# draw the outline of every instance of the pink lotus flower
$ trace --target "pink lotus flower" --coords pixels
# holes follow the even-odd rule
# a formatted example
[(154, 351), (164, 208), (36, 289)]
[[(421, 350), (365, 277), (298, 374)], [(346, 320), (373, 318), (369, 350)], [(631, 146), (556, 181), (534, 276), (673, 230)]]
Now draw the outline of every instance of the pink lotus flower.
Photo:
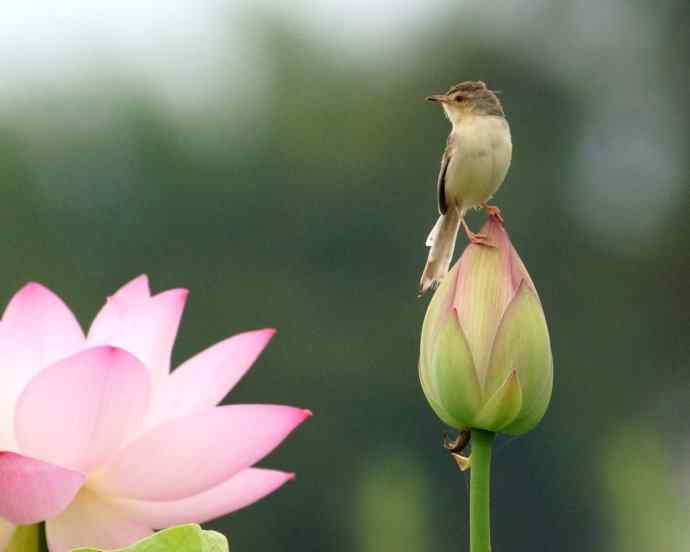
[(214, 345), (170, 372), (170, 356), (188, 292), (179, 288), (151, 296), (145, 275), (125, 285), (101, 308), (86, 337), (72, 313), (56, 295), (39, 284), (29, 283), (12, 298), (0, 322), (0, 452), (0, 550), (7, 546), (16, 525), (45, 521), (50, 552), (65, 552), (79, 546), (120, 548), (151, 534), (153, 530), (185, 522), (203, 522), (251, 504), (275, 490), (294, 476), (290, 473), (251, 467), (279, 444), (294, 429), (310, 415), (308, 410), (278, 405), (244, 405), (216, 406), (250, 367), (275, 333), (271, 328), (240, 334)]

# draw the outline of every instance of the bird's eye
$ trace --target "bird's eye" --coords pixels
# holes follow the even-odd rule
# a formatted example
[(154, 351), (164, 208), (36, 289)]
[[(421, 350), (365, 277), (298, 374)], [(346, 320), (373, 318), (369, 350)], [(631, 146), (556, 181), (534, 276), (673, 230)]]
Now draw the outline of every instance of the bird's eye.
[(459, 95), (455, 97), (455, 101), (460, 102), (464, 101), (465, 98), (461, 95)]

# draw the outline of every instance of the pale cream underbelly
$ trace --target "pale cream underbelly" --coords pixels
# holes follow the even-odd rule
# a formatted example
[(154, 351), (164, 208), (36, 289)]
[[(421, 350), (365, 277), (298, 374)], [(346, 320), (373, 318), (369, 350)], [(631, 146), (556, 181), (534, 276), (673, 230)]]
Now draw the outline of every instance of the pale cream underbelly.
[[(494, 133), (488, 133), (492, 139), (479, 139), (475, 136), (470, 147), (468, 147), (468, 139), (463, 140), (462, 135), (458, 136), (459, 145), (448, 165), (445, 178), (445, 195), (448, 203), (457, 205), (464, 209), (475, 207), (487, 202), (496, 192), (503, 182), (510, 164), (512, 149), (509, 134), (504, 131), (498, 136)], [(461, 147), (464, 141), (465, 147)]]

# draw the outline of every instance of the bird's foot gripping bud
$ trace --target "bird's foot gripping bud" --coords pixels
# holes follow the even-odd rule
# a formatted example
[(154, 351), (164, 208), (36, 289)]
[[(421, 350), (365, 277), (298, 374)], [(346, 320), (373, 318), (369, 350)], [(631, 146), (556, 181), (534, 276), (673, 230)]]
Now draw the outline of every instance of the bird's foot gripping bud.
[(482, 209), (486, 212), (488, 216), (497, 218), (501, 223), (504, 223), (504, 219), (502, 215), (501, 210), (498, 206), (494, 205), (490, 205), (486, 203), (481, 204)]
[(461, 471), (467, 471), (471, 466), (471, 456), (465, 456), (461, 454), (464, 449), (469, 443), (471, 434), (469, 430), (464, 430), (457, 436), (455, 440), (451, 441), (448, 440), (448, 434), (444, 432), (443, 441), (443, 447), (449, 452)]
[(472, 244), (485, 246), (489, 247), (493, 246), (489, 239), (487, 235), (483, 233), (476, 233), (471, 230), (466, 222), (463, 217), (461, 220), (461, 224), (464, 230), (469, 242)]

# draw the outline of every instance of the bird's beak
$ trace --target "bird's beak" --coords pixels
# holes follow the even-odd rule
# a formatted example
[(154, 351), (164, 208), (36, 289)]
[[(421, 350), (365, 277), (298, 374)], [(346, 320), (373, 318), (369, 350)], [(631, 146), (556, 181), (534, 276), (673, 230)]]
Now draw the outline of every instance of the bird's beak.
[(441, 102), (447, 102), (450, 100), (448, 96), (444, 94), (439, 94), (441, 95), (432, 95), (427, 97), (426, 100), (430, 101)]

